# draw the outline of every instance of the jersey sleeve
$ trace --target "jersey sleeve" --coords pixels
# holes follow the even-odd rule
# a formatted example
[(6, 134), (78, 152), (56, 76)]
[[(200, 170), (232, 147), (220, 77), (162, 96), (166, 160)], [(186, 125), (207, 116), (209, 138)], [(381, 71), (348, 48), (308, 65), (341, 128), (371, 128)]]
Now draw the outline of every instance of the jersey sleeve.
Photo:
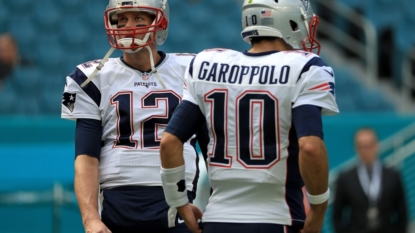
[(335, 84), (334, 73), (332, 68), (326, 65), (320, 57), (314, 57), (307, 63), (302, 70), (300, 75), (294, 88), (292, 95), (293, 108), (303, 105), (313, 105), (321, 107), (322, 115), (333, 115), (338, 113), (339, 111), (335, 98)]
[(84, 72), (80, 69), (76, 68), (73, 72), (66, 77), (66, 82), (62, 99), (61, 117), (65, 119), (74, 120), (81, 118), (90, 119), (101, 120), (99, 108), (100, 103), (101, 99), (101, 95), (99, 90), (93, 82), (91, 82), (83, 88), (80, 87), (81, 83), (87, 79), (87, 77)]
[(196, 105), (198, 105), (197, 101), (196, 100), (196, 96), (194, 90), (193, 81), (192, 83), (193, 77), (193, 67), (196, 56), (190, 63), (186, 69), (184, 76), (185, 78), (184, 88), (183, 95), (183, 100), (186, 100)]

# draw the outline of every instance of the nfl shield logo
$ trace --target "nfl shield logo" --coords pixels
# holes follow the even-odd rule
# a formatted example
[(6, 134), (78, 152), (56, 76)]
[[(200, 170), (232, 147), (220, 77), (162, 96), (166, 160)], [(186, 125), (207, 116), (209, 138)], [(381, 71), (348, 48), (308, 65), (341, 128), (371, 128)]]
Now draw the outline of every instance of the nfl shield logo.
[(142, 79), (144, 80), (148, 80), (149, 78), (149, 74), (146, 72), (142, 74)]

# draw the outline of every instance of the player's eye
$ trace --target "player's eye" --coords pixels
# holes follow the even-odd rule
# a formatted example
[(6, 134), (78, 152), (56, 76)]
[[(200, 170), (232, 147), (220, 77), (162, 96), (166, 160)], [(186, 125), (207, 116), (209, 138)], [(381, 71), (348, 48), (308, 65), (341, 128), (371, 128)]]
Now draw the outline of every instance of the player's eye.
[(120, 17), (118, 20), (118, 22), (126, 22), (129, 20), (125, 17)]
[(128, 19), (124, 17), (118, 19), (118, 23), (117, 27), (120, 28), (121, 28), (125, 27), (126, 23), (127, 23)]

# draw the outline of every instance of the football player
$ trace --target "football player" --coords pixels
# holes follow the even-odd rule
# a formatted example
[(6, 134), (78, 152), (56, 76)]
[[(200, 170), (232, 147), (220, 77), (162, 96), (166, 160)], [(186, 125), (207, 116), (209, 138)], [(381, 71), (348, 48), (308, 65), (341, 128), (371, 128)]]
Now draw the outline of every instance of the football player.
[[(76, 120), (75, 158), (75, 190), (84, 226), (86, 232), (102, 232), (125, 233), (150, 232), (182, 233), (189, 232), (183, 220), (178, 217), (176, 208), (170, 208), (165, 201), (160, 174), (160, 163), (159, 148), (161, 136), (177, 105), (181, 102), (183, 94), (185, 68), (193, 57), (185, 54), (167, 54), (157, 50), (157, 46), (163, 44), (167, 38), (169, 11), (167, 0), (111, 0), (105, 12), (105, 25), (111, 48), (103, 60), (96, 60), (78, 65), (74, 71), (67, 76), (62, 103), (62, 118)], [(197, 158), (194, 137), (184, 144), (183, 151), (186, 163), (185, 175), (186, 182), (181, 187), (191, 203), (195, 197), (196, 185), (198, 178)], [(107, 59), (114, 49), (122, 49), (123, 57)], [(207, 126), (200, 128), (205, 134), (208, 141)], [(201, 148), (207, 148), (207, 142), (199, 141)]]
[[(177, 185), (185, 181), (185, 169), (181, 146), (195, 133), (194, 129), (207, 121), (210, 140), (208, 147), (208, 173), (213, 192), (209, 200), (202, 218), (203, 233), (220, 233), (239, 232), (250, 233), (263, 232), (288, 233), (301, 232), (305, 233), (320, 232), (322, 227), (329, 196), (328, 181), (328, 160), (323, 137), (322, 115), (333, 115), (339, 112), (335, 99), (335, 89), (334, 72), (318, 55), (321, 46), (315, 38), (319, 18), (314, 13), (308, 0), (244, 0), (242, 11), (243, 39), (252, 46), (248, 51), (241, 52), (223, 49), (211, 49), (201, 52), (192, 60), (185, 74), (187, 89), (184, 99), (176, 110), (162, 137), (161, 145), (162, 175), (163, 186), (167, 202), (172, 207), (176, 207), (192, 232), (200, 232), (194, 206), (189, 204), (185, 192), (181, 192)], [(302, 188), (305, 184), (310, 210), (306, 216)]]

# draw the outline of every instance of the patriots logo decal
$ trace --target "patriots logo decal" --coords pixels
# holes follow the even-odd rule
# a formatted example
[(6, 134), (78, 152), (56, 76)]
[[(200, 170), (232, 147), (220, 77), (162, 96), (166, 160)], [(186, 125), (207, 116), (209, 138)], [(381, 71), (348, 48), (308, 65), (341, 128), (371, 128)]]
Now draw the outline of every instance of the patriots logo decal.
[(313, 87), (308, 90), (311, 90), (328, 91), (334, 96), (335, 94), (335, 86), (333, 82), (326, 82), (324, 83), (323, 83), (319, 85)]
[(76, 99), (76, 93), (69, 93), (65, 92), (64, 94), (63, 92), (62, 104), (66, 107), (72, 112), (73, 112), (74, 106)]
[(304, 6), (306, 11), (308, 11), (309, 5), (309, 0), (301, 0), (301, 2), (302, 2)]

